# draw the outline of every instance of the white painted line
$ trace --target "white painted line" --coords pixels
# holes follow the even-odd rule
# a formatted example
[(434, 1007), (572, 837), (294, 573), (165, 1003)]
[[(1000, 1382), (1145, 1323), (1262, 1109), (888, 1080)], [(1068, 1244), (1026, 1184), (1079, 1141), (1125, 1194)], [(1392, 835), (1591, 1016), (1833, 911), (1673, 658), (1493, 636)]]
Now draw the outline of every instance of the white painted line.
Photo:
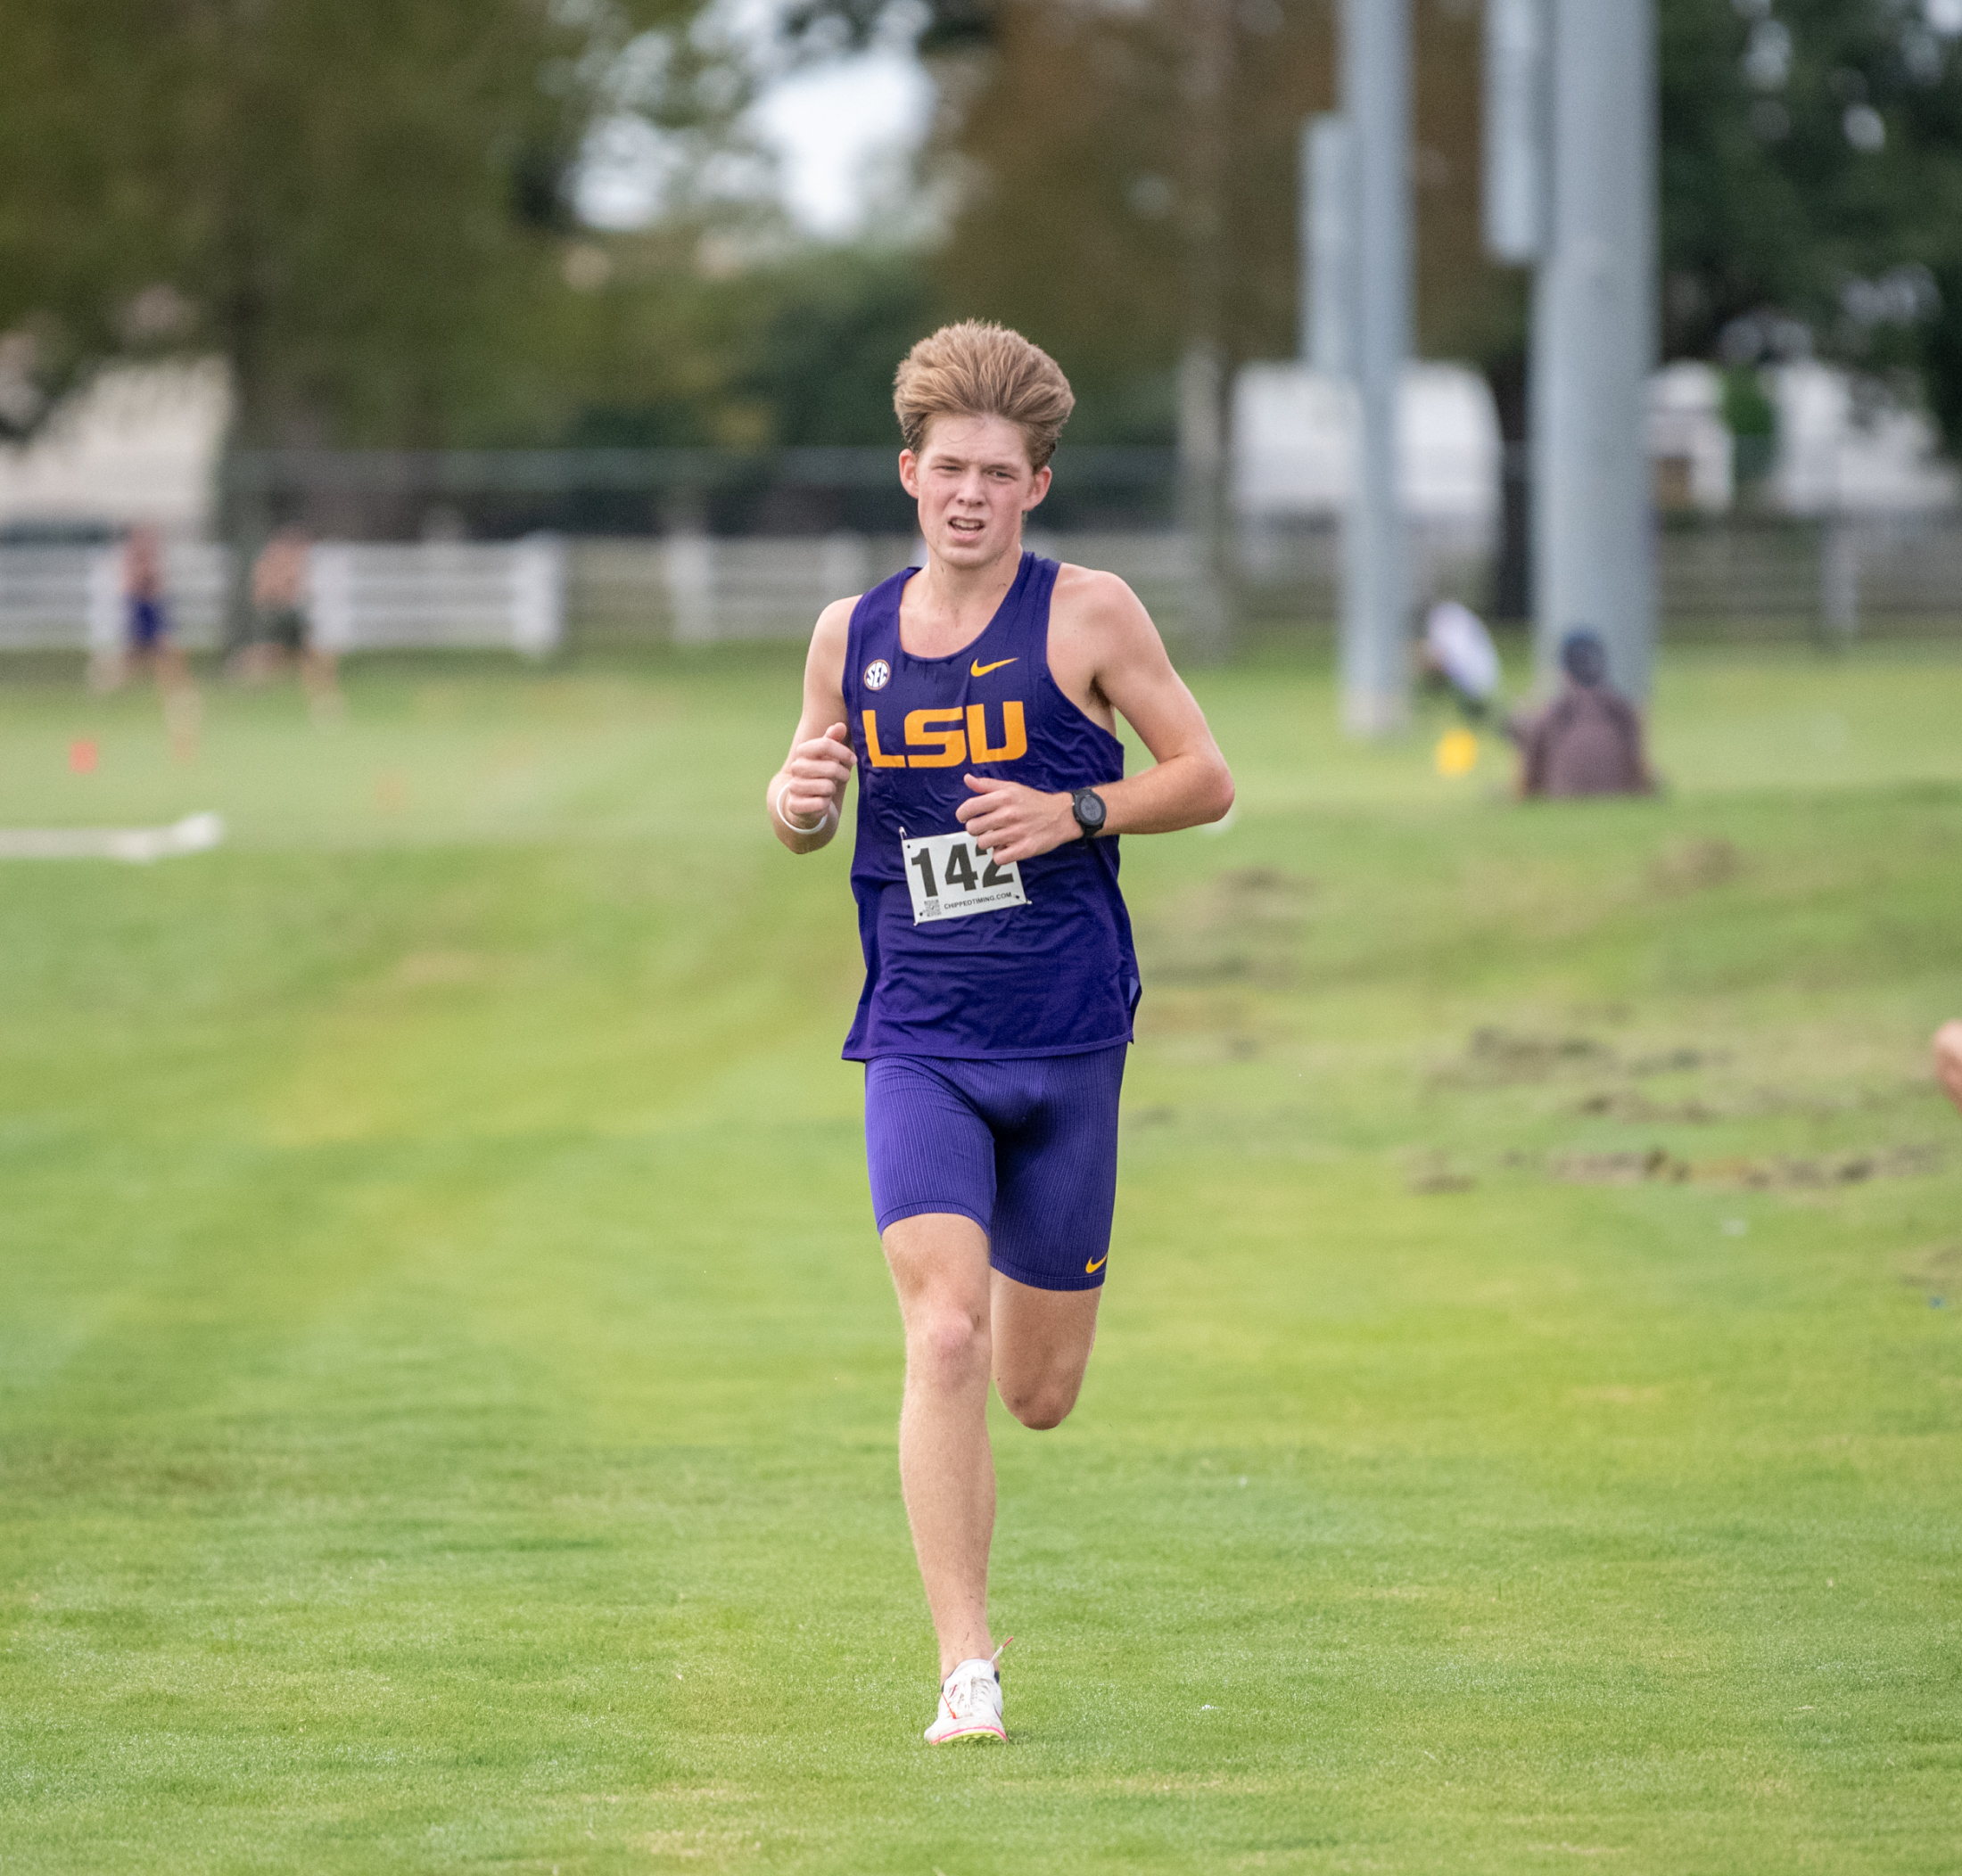
[(144, 865), (162, 858), (206, 851), (220, 845), (227, 831), (222, 818), (212, 811), (190, 815), (169, 827), (142, 828), (0, 829), (0, 859), (106, 859)]

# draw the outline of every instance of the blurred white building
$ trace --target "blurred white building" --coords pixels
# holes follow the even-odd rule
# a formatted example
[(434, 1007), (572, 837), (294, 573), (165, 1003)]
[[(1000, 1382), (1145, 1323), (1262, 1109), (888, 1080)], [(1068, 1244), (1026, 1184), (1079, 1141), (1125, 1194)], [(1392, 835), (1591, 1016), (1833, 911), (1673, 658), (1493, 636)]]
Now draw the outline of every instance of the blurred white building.
[(1941, 457), (1935, 428), (1925, 415), (1884, 398), (1861, 398), (1848, 373), (1814, 361), (1775, 366), (1766, 373), (1767, 385), (1777, 413), (1777, 445), (1769, 480), (1772, 506), (1792, 514), (1923, 513), (1954, 506), (1962, 498), (1962, 481), (1954, 465)]
[[(1924, 513), (1962, 504), (1962, 474), (1941, 456), (1934, 427), (1923, 413), (1863, 392), (1851, 374), (1834, 367), (1808, 362), (1770, 368), (1764, 381), (1777, 411), (1777, 446), (1764, 493), (1770, 510), (1794, 515)], [(1237, 507), (1255, 523), (1340, 517), (1348, 504), (1353, 468), (1353, 401), (1347, 384), (1297, 363), (1250, 365), (1241, 372), (1235, 389), (1234, 476)], [(1493, 403), (1482, 375), (1462, 365), (1419, 364), (1406, 371), (1401, 402), (1402, 480), (1406, 510), (1413, 521), (1453, 531), (1490, 525), (1497, 512), (1502, 448)], [(1648, 432), (1658, 506), (1666, 511), (1723, 514), (1737, 498), (1734, 440), (1723, 416), (1723, 376), (1707, 363), (1680, 360), (1656, 373), (1651, 381)]]
[(1735, 494), (1735, 441), (1723, 415), (1724, 388), (1722, 375), (1713, 366), (1696, 361), (1678, 361), (1659, 372), (1651, 379), (1648, 416), (1648, 446), (1658, 506), (1667, 511), (1722, 514), (1731, 506)]
[[(1354, 471), (1354, 399), (1348, 383), (1298, 363), (1249, 365), (1238, 376), (1234, 405), (1234, 484), (1236, 503), (1243, 517), (1258, 522), (1338, 515), (1346, 507)], [(1406, 510), (1422, 522), (1484, 528), (1496, 514), (1502, 446), (1493, 403), (1484, 377), (1466, 366), (1416, 363), (1404, 373), (1400, 402), (1401, 480)]]
[(225, 367), (215, 360), (182, 365), (128, 366), (108, 369), (56, 411), (44, 429), (26, 445), (0, 446), (0, 531), (123, 529), (140, 522), (153, 522), (175, 538), (198, 538), (210, 532), (216, 473), (231, 407)]
[[(63, 407), (29, 445), (0, 447), (0, 532), (122, 529), (148, 521), (180, 539), (209, 537), (231, 396), (221, 363), (113, 366)], [(1846, 372), (1815, 362), (1768, 367), (1765, 383), (1777, 410), (1777, 446), (1763, 492), (1770, 509), (1795, 515), (1926, 513), (1962, 506), (1962, 474), (1941, 456), (1933, 426), (1923, 413), (1868, 393)], [(1353, 468), (1353, 401), (1347, 384), (1295, 362), (1247, 366), (1234, 386), (1234, 498), (1242, 517), (1257, 525), (1335, 519), (1346, 509)], [(1488, 531), (1497, 517), (1502, 448), (1495, 410), (1483, 375), (1463, 365), (1418, 363), (1406, 371), (1401, 402), (1402, 484), (1412, 520), (1454, 535)], [(1686, 360), (1668, 366), (1652, 379), (1648, 438), (1661, 507), (1720, 515), (1736, 498), (1733, 440), (1723, 418), (1723, 379), (1713, 366)]]

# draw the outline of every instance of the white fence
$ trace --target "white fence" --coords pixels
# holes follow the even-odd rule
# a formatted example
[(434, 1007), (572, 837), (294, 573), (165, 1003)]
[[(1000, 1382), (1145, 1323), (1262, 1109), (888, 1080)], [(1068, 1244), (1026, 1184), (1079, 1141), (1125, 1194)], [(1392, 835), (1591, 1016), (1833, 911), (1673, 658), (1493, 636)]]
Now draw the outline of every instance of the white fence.
[[(0, 650), (87, 649), (97, 654), (114, 652), (124, 641), (125, 628), (121, 550), (114, 547), (0, 545)], [(166, 547), (163, 580), (179, 642), (194, 650), (214, 648), (220, 641), (228, 556), (222, 547), (191, 541)]]
[[(734, 539), (681, 534), (662, 539), (532, 538), (513, 544), (317, 545), (311, 553), (310, 609), (317, 643), (334, 651), (496, 647), (543, 656), (573, 638), (591, 646), (804, 639), (828, 602), (868, 588), (909, 563), (918, 546), (909, 536)], [(1655, 548), (1664, 633), (1842, 637), (1962, 629), (1962, 521), (1926, 515), (1755, 525), (1732, 522), (1659, 531)], [(114, 650), (125, 631), (120, 553), (115, 547), (0, 546), (0, 649)], [(1240, 540), (1241, 608), (1250, 620), (1325, 625), (1336, 611), (1340, 561), (1340, 531), (1331, 527), (1249, 526)], [(1187, 619), (1193, 555), (1179, 533), (1031, 534), (1035, 551), (1118, 572), (1168, 631), (1178, 634)], [(165, 588), (180, 641), (195, 651), (220, 646), (228, 560), (222, 547), (186, 543), (166, 551)], [(1481, 601), (1489, 578), (1488, 544), (1475, 530), (1414, 526), (1409, 541), (1418, 589)]]
[[(565, 641), (565, 551), (562, 541), (536, 536), (507, 546), (433, 542), (403, 547), (319, 543), (310, 552), (309, 607), (316, 645), (334, 652), (399, 648), (508, 648), (531, 656), (547, 655)], [(0, 545), (0, 650), (62, 649), (112, 653), (125, 641), (125, 607), (120, 547)], [(166, 547), (163, 574), (165, 602), (178, 643), (194, 651), (220, 646), (230, 564), (227, 549), (206, 543), (177, 543)]]
[[(402, 545), (317, 543), (310, 552), (309, 610), (316, 644), (329, 651), (507, 647), (530, 655), (546, 655), (565, 643), (569, 621), (590, 642), (690, 644), (803, 638), (828, 602), (865, 589), (909, 563), (917, 544), (910, 538), (843, 534), (814, 539), (723, 539), (686, 534), (658, 539), (565, 540), (541, 536), (507, 545), (429, 542)], [(126, 629), (118, 547), (0, 546), (0, 649), (116, 649)], [(1185, 610), (1186, 542), (1175, 534), (1030, 537), (1035, 550), (1116, 570), (1130, 580), (1157, 615), (1175, 624)], [(194, 651), (221, 646), (229, 555), (220, 547), (183, 543), (167, 549), (163, 587), (179, 642)]]
[(553, 537), (533, 537), (508, 546), (434, 542), (408, 545), (317, 544), (309, 555), (310, 614), (315, 644), (326, 651), (426, 648), (512, 649), (529, 656), (545, 656), (563, 644), (565, 628), (565, 548)]
[[(590, 539), (575, 542), (570, 560), (568, 609), (581, 643), (664, 641), (682, 645), (804, 638), (825, 605), (883, 580), (914, 559), (918, 543), (909, 536), (837, 535), (809, 539), (729, 539), (685, 534), (660, 539)], [(1060, 537), (1030, 533), (1026, 544), (1038, 553), (1117, 571), (1134, 586), (1155, 616), (1176, 625), (1186, 612), (1190, 555), (1185, 538), (1175, 534), (1117, 533)]]

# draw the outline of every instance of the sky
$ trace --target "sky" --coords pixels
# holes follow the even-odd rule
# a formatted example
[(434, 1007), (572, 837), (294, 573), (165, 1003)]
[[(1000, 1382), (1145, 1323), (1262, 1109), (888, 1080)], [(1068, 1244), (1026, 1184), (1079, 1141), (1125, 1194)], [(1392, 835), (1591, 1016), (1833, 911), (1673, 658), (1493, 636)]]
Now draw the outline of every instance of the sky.
[(860, 231), (880, 165), (917, 148), (927, 128), (934, 102), (932, 85), (915, 58), (894, 48), (833, 62), (780, 82), (765, 93), (754, 115), (759, 134), (778, 153), (785, 202), (801, 228), (822, 238), (844, 238)]
[[(884, 45), (862, 54), (834, 59), (767, 85), (748, 121), (759, 142), (776, 155), (774, 177), (734, 171), (710, 184), (719, 193), (754, 197), (760, 188), (773, 188), (802, 231), (819, 239), (845, 240), (861, 233), (879, 203), (879, 179), (921, 144), (935, 103), (931, 82), (910, 48), (916, 21), (895, 14)], [(575, 193), (581, 215), (597, 228), (632, 228), (653, 220), (690, 160), (680, 140), (666, 139), (639, 119), (622, 118), (603, 124), (590, 140)], [(782, 0), (718, 0), (710, 12), (715, 33), (748, 46), (765, 61)], [(1962, 34), (1962, 0), (1919, 0), (1922, 15), (1938, 34)], [(1740, 12), (1768, 20), (1776, 0), (1733, 0)]]
[[(759, 188), (773, 189), (802, 231), (819, 239), (846, 240), (862, 232), (879, 195), (879, 181), (917, 148), (927, 130), (934, 103), (932, 82), (906, 46), (891, 45), (805, 68), (766, 85), (746, 122), (756, 138), (777, 159), (772, 177), (738, 169), (709, 184), (716, 192), (751, 195)], [(664, 136), (639, 118), (623, 116), (603, 121), (589, 138), (574, 194), (581, 217), (595, 227), (622, 229), (643, 226), (655, 218), (692, 160), (682, 140)]]

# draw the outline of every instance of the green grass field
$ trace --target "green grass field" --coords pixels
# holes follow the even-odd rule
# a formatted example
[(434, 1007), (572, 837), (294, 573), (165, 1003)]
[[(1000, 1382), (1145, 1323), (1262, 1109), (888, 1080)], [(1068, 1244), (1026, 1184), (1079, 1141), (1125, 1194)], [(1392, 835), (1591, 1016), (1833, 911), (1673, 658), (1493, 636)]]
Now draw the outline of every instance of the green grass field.
[[(1129, 844), (1125, 867), (1147, 969), (1103, 1336), (1076, 1418), (1042, 1436), (1002, 1422), (994, 1600), (1013, 1739), (1002, 1750), (928, 1751), (934, 1658), (895, 1484), (898, 1322), (868, 1215), (855, 1070), (837, 1059), (859, 970), (841, 849), (797, 863), (770, 840), (758, 802), (795, 710), (796, 650), (531, 673), (486, 662), (358, 668), (346, 724), (315, 731), (292, 694), (211, 695), (202, 760), (174, 767), (151, 696), (95, 701), (45, 671), (0, 689), (0, 823), (153, 822), (216, 807), (232, 843), (148, 869), (83, 862), (0, 864), (0, 1870), (8, 1872), (1374, 1871), (1953, 1872), (1962, 1861), (1962, 1124), (1933, 1089), (1925, 1038), (1962, 1003), (1962, 660), (1953, 646), (1828, 662), (1785, 653), (1677, 654), (1657, 698), (1665, 800), (1517, 810), (1495, 751), (1463, 782), (1433, 773), (1425, 736), (1373, 750), (1339, 742), (1325, 671), (1271, 659), (1199, 683), (1241, 787), (1230, 827)], [(100, 739), (95, 772), (69, 771), (75, 737)]]

